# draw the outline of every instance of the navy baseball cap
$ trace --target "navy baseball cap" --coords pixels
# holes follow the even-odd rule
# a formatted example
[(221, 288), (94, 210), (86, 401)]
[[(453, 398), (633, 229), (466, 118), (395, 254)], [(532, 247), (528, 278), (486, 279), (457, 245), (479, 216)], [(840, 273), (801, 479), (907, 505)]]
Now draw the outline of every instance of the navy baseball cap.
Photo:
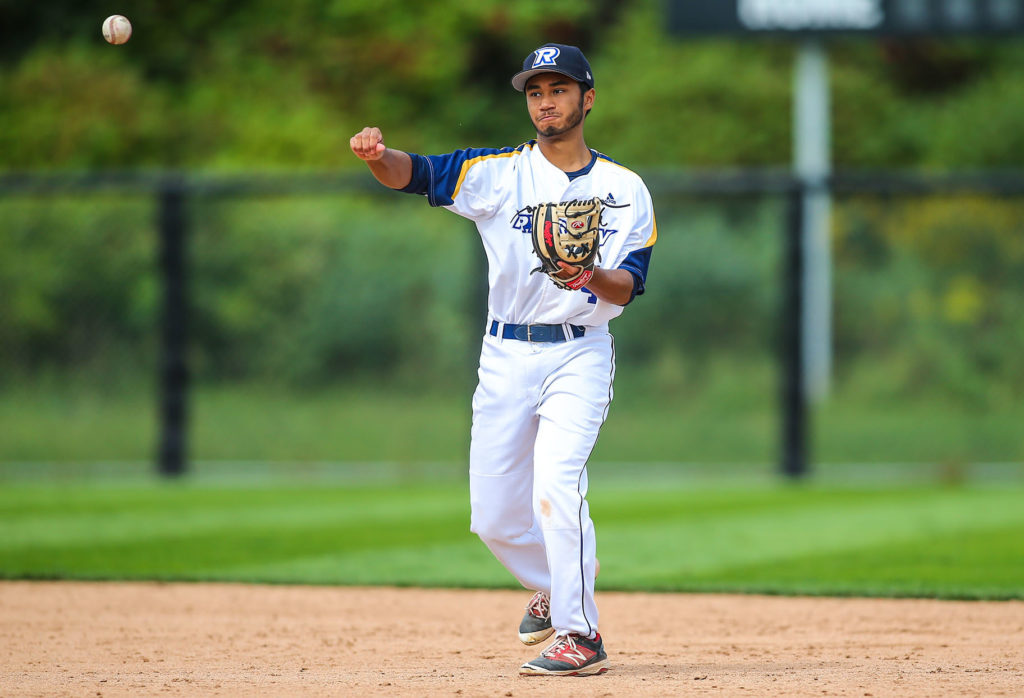
[(550, 43), (535, 50), (524, 60), (522, 71), (513, 76), (511, 81), (514, 88), (519, 91), (524, 91), (527, 80), (535, 75), (548, 72), (562, 73), (578, 82), (583, 83), (589, 88), (594, 88), (594, 81), (589, 63), (580, 49), (574, 46)]

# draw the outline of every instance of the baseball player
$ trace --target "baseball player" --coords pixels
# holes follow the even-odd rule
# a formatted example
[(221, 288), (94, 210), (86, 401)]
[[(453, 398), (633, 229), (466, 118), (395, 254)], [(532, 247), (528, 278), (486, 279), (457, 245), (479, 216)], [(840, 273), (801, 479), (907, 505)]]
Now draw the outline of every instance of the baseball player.
[(378, 127), (367, 127), (351, 138), (350, 147), (384, 186), (426, 196), (431, 205), (443, 207), (475, 222), (488, 258), (488, 315), (482, 341), (478, 386), (474, 394), (470, 457), (471, 528), (522, 585), (535, 593), (520, 624), (519, 639), (529, 646), (555, 635), (554, 641), (537, 658), (522, 665), (521, 675), (585, 675), (606, 672), (609, 663), (600, 633), (593, 589), (597, 567), (595, 533), (586, 498), (588, 487), (587, 463), (613, 395), (614, 345), (607, 323), (645, 289), (648, 265), (657, 234), (651, 196), (639, 176), (584, 144), (584, 120), (595, 103), (594, 80), (589, 63), (577, 47), (549, 43), (530, 53), (511, 84), (522, 93), (537, 137), (516, 147), (467, 149), (427, 157), (388, 148)]

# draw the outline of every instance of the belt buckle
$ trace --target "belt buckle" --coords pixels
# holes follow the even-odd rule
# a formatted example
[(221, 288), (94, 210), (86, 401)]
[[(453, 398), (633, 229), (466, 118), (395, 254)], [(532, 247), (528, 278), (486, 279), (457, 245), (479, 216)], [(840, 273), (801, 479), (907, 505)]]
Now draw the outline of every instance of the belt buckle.
[[(560, 325), (550, 325), (541, 324), (537, 325), (527, 325), (527, 338), (530, 343), (555, 343), (565, 341), (565, 335), (564, 331)], [(537, 335), (537, 339), (532, 338), (535, 331)]]

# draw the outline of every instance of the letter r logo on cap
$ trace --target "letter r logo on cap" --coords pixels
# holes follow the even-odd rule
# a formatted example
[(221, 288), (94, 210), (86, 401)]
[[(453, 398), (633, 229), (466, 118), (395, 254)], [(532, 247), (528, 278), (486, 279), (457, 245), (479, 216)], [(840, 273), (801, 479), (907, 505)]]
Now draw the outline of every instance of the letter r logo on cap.
[(547, 46), (537, 50), (534, 62), (531, 68), (537, 68), (543, 66), (552, 66), (556, 65), (556, 59), (560, 52), (559, 47)]

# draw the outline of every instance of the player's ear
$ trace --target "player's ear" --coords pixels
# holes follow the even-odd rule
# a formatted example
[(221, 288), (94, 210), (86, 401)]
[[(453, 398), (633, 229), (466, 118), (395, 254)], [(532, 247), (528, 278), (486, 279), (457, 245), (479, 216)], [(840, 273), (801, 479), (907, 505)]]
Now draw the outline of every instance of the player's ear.
[(583, 108), (584, 114), (587, 114), (593, 107), (595, 99), (596, 93), (594, 88), (590, 88), (583, 93)]

